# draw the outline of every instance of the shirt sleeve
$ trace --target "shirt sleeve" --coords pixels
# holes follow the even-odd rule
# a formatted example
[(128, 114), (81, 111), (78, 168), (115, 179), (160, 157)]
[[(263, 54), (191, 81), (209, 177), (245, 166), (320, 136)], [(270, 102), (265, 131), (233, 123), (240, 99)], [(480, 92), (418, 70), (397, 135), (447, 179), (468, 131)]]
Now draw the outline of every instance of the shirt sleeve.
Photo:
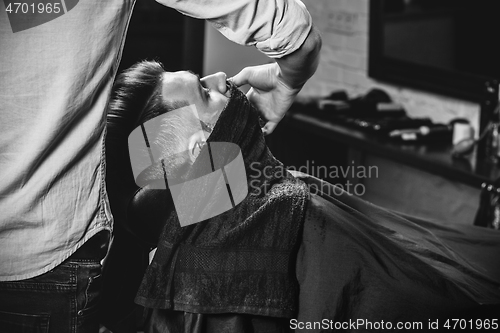
[(299, 0), (155, 0), (163, 5), (173, 8), (185, 15), (207, 20), (226, 37), (236, 43), (244, 45), (253, 45), (266, 55), (272, 58), (280, 58), (293, 52), (299, 48), (308, 36), (312, 26), (312, 19), (304, 4)]

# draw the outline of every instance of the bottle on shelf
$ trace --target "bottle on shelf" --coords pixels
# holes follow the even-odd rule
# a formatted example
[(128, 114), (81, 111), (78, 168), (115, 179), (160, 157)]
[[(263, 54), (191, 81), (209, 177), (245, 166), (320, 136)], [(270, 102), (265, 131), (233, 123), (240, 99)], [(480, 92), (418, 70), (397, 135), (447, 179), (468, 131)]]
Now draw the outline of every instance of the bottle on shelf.
[(500, 104), (499, 102), (493, 112), (492, 119), (486, 130), (488, 131), (487, 136), (486, 134), (485, 151), (487, 160), (499, 165), (500, 159)]

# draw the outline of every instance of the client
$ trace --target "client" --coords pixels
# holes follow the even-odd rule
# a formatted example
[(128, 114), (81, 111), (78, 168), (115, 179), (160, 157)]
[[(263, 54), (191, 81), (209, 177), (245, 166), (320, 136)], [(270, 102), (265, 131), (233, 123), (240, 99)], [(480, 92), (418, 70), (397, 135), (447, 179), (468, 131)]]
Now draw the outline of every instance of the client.
[[(211, 326), (223, 323), (228, 331), (258, 331), (259, 326), (274, 326), (273, 331), (280, 332), (290, 328), (311, 328), (296, 324), (327, 319), (338, 323), (361, 319), (366, 323), (421, 321), (426, 329), (430, 318), (456, 318), (457, 313), (473, 309), (482, 304), (498, 304), (500, 300), (500, 272), (495, 263), (498, 257), (500, 235), (474, 230), (481, 242), (473, 249), (467, 246), (472, 240), (457, 231), (415, 219), (410, 219), (367, 203), (311, 176), (288, 173), (268, 149), (260, 129), (258, 114), (242, 93), (219, 73), (201, 80), (190, 72), (165, 73), (158, 63), (144, 62), (132, 67), (117, 79), (109, 110), (107, 147), (108, 153), (108, 190), (116, 222), (129, 226), (140, 223), (138, 236), (155, 243), (145, 232), (159, 234), (156, 253), (145, 274), (136, 296), (137, 303), (154, 310), (150, 319), (150, 331), (173, 332), (189, 330), (199, 332), (208, 330)], [(248, 195), (232, 209), (201, 222), (181, 228), (169, 191), (155, 189), (168, 175), (179, 174), (182, 179), (194, 179), (206, 170), (200, 162), (212, 142), (229, 142), (240, 146), (247, 175)], [(162, 123), (163, 136), (159, 139), (165, 150), (165, 163), (157, 163), (144, 173), (140, 188), (135, 184), (127, 149), (127, 137), (137, 127), (149, 120), (188, 105), (195, 105), (203, 132), (194, 135), (195, 140), (174, 140), (177, 127)], [(173, 160), (168, 158), (170, 149), (189, 152)], [(295, 319), (290, 322), (265, 320), (265, 318)], [(319, 192), (309, 193), (312, 184)], [(371, 328), (357, 326), (362, 331)]]

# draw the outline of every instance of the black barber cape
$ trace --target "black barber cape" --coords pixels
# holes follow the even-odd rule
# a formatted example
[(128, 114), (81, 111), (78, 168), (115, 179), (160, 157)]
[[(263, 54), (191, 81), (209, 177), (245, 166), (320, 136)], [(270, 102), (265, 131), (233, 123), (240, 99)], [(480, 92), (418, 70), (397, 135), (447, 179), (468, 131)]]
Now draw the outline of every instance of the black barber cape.
[[(444, 225), (392, 212), (367, 202), (344, 191), (340, 188), (309, 175), (294, 173), (297, 177), (306, 182), (311, 194), (307, 207), (297, 261), (297, 275), (300, 288), (298, 322), (320, 322), (325, 318), (342, 326), (348, 332), (380, 331), (369, 324), (379, 325), (382, 321), (396, 328), (397, 322), (422, 323), (422, 328), (412, 327), (414, 332), (447, 330), (443, 326), (447, 319), (499, 318), (500, 311), (500, 232), (471, 225)], [(439, 320), (441, 330), (433, 330), (428, 327), (430, 321)], [(324, 330), (316, 329), (305, 329), (298, 332), (318, 332)], [(362, 325), (353, 327), (348, 323), (358, 321)]]
[[(160, 211), (155, 218), (163, 214), (165, 222), (156, 254), (142, 282), (137, 298), (139, 304), (168, 310), (158, 312), (149, 325), (161, 327), (210, 320), (210, 314), (227, 312), (292, 318), (296, 328), (300, 331), (298, 323), (329, 321), (342, 323), (357, 319), (374, 322), (420, 321), (425, 325), (433, 318), (465, 318), (473, 313), (486, 313), (484, 307), (500, 303), (500, 232), (472, 226), (449, 226), (401, 215), (370, 204), (330, 184), (308, 175), (294, 174), (296, 178), (291, 177), (273, 157), (265, 145), (258, 123), (258, 116), (243, 95), (233, 87), (232, 96), (209, 140), (236, 143), (241, 147), (249, 181), (253, 181), (247, 198), (235, 208), (214, 218), (183, 228), (179, 226), (175, 212)], [(218, 323), (236, 329), (240, 317), (214, 318)], [(136, 200), (149, 211), (159, 211), (152, 208), (160, 205), (163, 196), (154, 196), (147, 205)], [(357, 331), (369, 331), (369, 327), (359, 327)], [(258, 166), (267, 167), (263, 174)], [(322, 330), (304, 329), (309, 332)]]
[[(220, 116), (205, 146), (189, 171), (189, 179), (197, 179), (206, 173), (204, 154), (209, 154), (209, 144), (219, 142), (236, 144), (241, 150), (245, 167), (248, 186), (248, 193), (244, 200), (231, 209), (217, 216), (182, 228), (177, 214), (174, 209), (166, 218), (154, 258), (146, 272), (135, 301), (146, 307), (178, 310), (197, 313), (240, 313), (291, 318), (297, 313), (298, 285), (295, 273), (295, 262), (306, 203), (309, 197), (307, 186), (301, 181), (291, 176), (273, 156), (267, 147), (259, 123), (258, 114), (241, 91), (232, 85), (230, 99)], [(203, 187), (199, 189), (200, 195), (217, 197), (218, 193), (205, 193)]]

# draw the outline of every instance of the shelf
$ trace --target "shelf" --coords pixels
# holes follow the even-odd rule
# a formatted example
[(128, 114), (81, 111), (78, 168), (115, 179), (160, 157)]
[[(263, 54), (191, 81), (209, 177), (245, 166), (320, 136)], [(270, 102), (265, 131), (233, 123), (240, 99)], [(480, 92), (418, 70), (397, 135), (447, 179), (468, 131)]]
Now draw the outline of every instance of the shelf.
[(456, 159), (451, 156), (452, 144), (403, 144), (392, 142), (387, 139), (346, 126), (335, 124), (307, 114), (307, 108), (297, 111), (292, 108), (287, 117), (289, 126), (294, 126), (309, 133), (313, 133), (360, 150), (398, 162), (448, 179), (466, 184), (479, 189), (482, 183), (491, 183), (500, 176), (500, 169), (492, 163), (487, 161), (475, 161), (475, 154), (465, 159)]

